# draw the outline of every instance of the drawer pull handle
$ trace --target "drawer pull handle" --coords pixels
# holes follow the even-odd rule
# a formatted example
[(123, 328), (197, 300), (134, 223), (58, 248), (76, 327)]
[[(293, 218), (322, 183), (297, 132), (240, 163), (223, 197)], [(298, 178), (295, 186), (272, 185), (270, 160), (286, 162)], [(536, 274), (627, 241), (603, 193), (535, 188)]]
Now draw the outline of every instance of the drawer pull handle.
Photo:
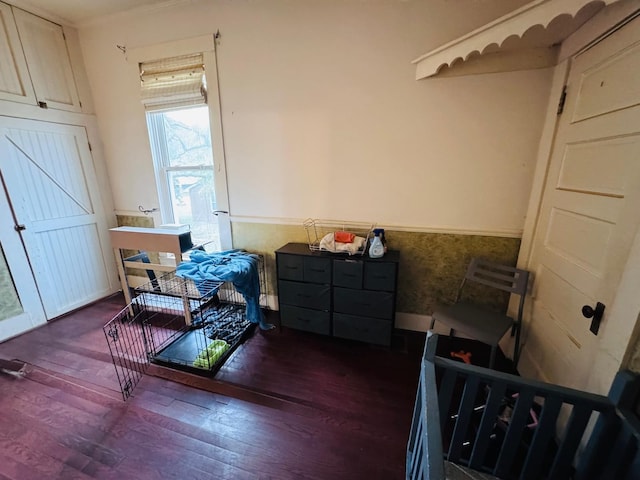
[(389, 278), (385, 275), (374, 275), (374, 278), (379, 279), (386, 279)]
[(298, 293), (297, 296), (301, 298), (311, 298), (311, 295), (307, 294)]
[(354, 274), (343, 273), (345, 274), (342, 274), (346, 277), (354, 278), (358, 276)]
[(315, 268), (310, 268), (310, 271), (317, 273), (324, 273), (326, 271), (325, 269)]
[(302, 317), (297, 317), (298, 322), (309, 323), (309, 319), (301, 318)]
[(291, 266), (287, 265), (284, 267), (291, 270), (297, 270), (300, 268), (296, 266)]

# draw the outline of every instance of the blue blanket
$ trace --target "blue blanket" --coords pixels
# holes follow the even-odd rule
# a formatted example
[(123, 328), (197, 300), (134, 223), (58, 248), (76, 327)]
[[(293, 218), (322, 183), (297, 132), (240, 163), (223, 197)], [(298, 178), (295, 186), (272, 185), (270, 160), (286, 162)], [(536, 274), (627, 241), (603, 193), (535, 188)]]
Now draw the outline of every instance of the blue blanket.
[(247, 319), (251, 322), (259, 325), (261, 329), (267, 330), (275, 327), (271, 324), (266, 322), (262, 313), (259, 302), (260, 296), (260, 286), (258, 265), (259, 257), (241, 250), (230, 250), (222, 252), (208, 253), (196, 250), (191, 252), (189, 261), (182, 262), (177, 266), (176, 275), (193, 280), (197, 286), (200, 282), (208, 280), (215, 280), (231, 282), (239, 293), (244, 297), (247, 306), (246, 311)]

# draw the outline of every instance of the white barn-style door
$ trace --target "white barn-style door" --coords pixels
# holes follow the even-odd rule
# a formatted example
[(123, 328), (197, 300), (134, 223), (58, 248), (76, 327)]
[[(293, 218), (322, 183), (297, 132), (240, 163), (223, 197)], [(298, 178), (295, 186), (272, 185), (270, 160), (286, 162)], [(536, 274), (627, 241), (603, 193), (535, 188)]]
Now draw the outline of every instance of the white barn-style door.
[(80, 127), (0, 117), (0, 168), (4, 188), (12, 213), (16, 234), (20, 235), (28, 258), (28, 267), (32, 271), (47, 318), (51, 319), (112, 293), (115, 279), (114, 266), (107, 235), (107, 226), (85, 130)]
[[(535, 271), (533, 307), (522, 365), (533, 364), (535, 371), (546, 380), (579, 389), (591, 388), (598, 383), (608, 384), (620, 364), (622, 354), (605, 345), (612, 345), (623, 353), (630, 340), (625, 332), (631, 329), (607, 322), (640, 220), (640, 42), (637, 35), (640, 19), (636, 19), (576, 58), (570, 70), (565, 108), (560, 118), (536, 231), (530, 268)], [(596, 335), (590, 331), (594, 317), (587, 318), (599, 303), (606, 306), (601, 324)], [(635, 323), (637, 313), (630, 312), (626, 322)]]

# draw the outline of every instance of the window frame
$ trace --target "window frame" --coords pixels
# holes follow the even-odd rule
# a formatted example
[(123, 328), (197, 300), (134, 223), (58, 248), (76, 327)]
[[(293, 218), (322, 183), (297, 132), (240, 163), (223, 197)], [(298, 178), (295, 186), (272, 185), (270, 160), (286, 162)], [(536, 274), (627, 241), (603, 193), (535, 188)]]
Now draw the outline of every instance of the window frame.
[[(215, 197), (221, 248), (226, 249), (232, 249), (231, 222), (227, 181), (224, 141), (222, 130), (222, 123), (216, 55), (216, 40), (214, 33), (145, 47), (127, 49), (127, 60), (130, 65), (130, 69), (133, 85), (139, 85), (139, 64), (156, 59), (174, 57), (196, 53), (202, 53), (206, 67), (206, 75), (208, 92), (207, 101), (213, 153), (213, 162)], [(141, 118), (145, 118), (145, 128), (147, 125), (145, 108), (140, 101)], [(155, 184), (153, 190), (153, 195), (158, 195)], [(148, 191), (143, 194), (148, 197), (152, 192)], [(158, 196), (159, 203), (164, 201)], [(151, 154), (151, 144), (148, 150)], [(154, 176), (157, 185), (158, 178)]]

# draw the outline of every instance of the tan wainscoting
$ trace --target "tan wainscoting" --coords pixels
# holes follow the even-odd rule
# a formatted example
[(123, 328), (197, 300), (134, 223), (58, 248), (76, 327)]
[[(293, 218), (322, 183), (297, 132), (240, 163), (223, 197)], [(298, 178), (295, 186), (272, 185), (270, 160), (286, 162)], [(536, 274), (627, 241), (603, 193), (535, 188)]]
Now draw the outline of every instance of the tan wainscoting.
[[(397, 307), (398, 317), (396, 326), (400, 328), (419, 329), (426, 324), (435, 304), (452, 302), (470, 259), (477, 256), (515, 266), (520, 246), (520, 238), (494, 236), (400, 231), (386, 230), (385, 235), (389, 248), (401, 251)], [(234, 247), (265, 255), (267, 271), (268, 294), (277, 296), (274, 250), (289, 242), (307, 242), (307, 235), (302, 225), (265, 223), (233, 222), (232, 227)], [(476, 301), (480, 300), (489, 307), (504, 311), (508, 302), (508, 295), (478, 289), (469, 291), (469, 296)]]

